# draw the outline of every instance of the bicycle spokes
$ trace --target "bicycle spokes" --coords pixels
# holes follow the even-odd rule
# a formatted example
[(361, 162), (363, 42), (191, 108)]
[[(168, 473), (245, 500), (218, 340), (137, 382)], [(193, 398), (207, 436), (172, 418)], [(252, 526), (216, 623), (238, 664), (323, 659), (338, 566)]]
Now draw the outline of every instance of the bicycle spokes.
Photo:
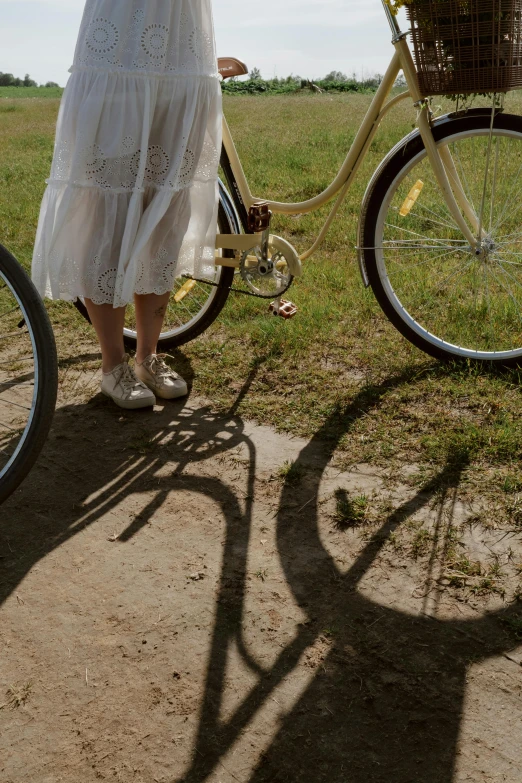
[(477, 243), (473, 246), (464, 238), (447, 206), (425, 155), (418, 156), (408, 163), (390, 190), (382, 206), (375, 250), (386, 295), (405, 324), (420, 336), (456, 356), (496, 359), (500, 353), (509, 357), (522, 352), (522, 134), (490, 129), (483, 121), (483, 127), (448, 139), (442, 147), (454, 166), (453, 185), (457, 177), (471, 214), (477, 215)]

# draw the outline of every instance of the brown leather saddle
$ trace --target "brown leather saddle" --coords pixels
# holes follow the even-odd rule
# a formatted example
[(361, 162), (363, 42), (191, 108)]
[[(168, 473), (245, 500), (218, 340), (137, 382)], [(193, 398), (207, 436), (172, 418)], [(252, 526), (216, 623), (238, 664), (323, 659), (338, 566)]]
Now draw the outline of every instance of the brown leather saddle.
[(235, 58), (218, 58), (218, 70), (220, 75), (224, 79), (248, 74), (248, 67), (242, 62)]

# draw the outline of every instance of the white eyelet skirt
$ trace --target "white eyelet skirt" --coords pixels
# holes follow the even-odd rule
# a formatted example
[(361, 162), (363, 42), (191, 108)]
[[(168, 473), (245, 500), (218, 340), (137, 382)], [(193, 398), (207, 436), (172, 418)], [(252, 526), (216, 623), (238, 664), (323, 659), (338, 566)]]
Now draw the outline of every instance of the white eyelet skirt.
[(174, 278), (182, 274), (209, 275), (214, 271), (218, 197), (217, 175), (221, 145), (222, 105), (215, 50), (211, 0), (87, 0), (70, 78), (65, 90), (59, 114), (53, 164), (41, 208), (32, 267), (33, 280), (42, 296), (71, 301), (84, 296), (96, 303), (121, 307), (132, 301), (134, 294), (163, 294), (172, 289)]

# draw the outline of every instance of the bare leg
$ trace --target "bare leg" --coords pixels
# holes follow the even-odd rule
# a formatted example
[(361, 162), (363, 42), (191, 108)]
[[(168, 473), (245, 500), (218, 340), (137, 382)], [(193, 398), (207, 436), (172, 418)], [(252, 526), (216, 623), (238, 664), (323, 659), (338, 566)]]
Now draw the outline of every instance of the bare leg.
[(85, 298), (85, 304), (99, 341), (102, 353), (102, 369), (104, 373), (108, 373), (121, 363), (125, 352), (123, 340), (123, 333), (125, 314), (125, 308), (114, 308), (111, 304), (97, 305)]
[(157, 353), (157, 345), (163, 324), (168, 303), (170, 296), (170, 292), (163, 295), (148, 294), (135, 296), (135, 304), (136, 324), (138, 339), (136, 356), (136, 360), (140, 365), (149, 355)]

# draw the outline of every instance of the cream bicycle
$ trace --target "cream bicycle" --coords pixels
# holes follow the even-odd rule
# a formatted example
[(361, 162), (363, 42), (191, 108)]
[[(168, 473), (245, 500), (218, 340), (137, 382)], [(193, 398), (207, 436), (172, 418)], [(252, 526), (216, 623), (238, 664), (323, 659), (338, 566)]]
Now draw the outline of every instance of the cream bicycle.
[[(274, 299), (277, 313), (282, 296), (301, 273), (302, 263), (319, 248), (387, 112), (401, 101), (411, 98), (418, 116), (417, 129), (397, 144), (381, 163), (368, 185), (360, 213), (358, 252), (363, 284), (371, 287), (386, 316), (405, 337), (428, 354), (443, 359), (462, 359), (513, 366), (522, 362), (522, 119), (496, 108), (475, 109), (434, 118), (426, 95), (422, 92), (407, 37), (383, 0), (384, 9), (393, 34), (394, 56), (343, 165), (330, 187), (314, 198), (301, 203), (281, 203), (253, 196), (225, 120), (221, 167), (229, 189), (220, 183), (219, 229), (215, 278), (206, 280), (180, 279), (176, 282), (160, 342), (162, 349), (180, 345), (202, 333), (218, 316), (237, 278), (251, 295)], [(310, 212), (335, 199), (332, 211), (313, 246), (300, 256), (285, 239), (273, 235), (270, 229), (271, 214), (297, 215)], [(223, 79), (247, 73), (246, 66), (231, 57), (218, 63)], [(390, 99), (390, 94), (401, 70), (406, 80), (408, 90)], [(124, 334), (131, 348), (136, 341), (131, 321)]]

